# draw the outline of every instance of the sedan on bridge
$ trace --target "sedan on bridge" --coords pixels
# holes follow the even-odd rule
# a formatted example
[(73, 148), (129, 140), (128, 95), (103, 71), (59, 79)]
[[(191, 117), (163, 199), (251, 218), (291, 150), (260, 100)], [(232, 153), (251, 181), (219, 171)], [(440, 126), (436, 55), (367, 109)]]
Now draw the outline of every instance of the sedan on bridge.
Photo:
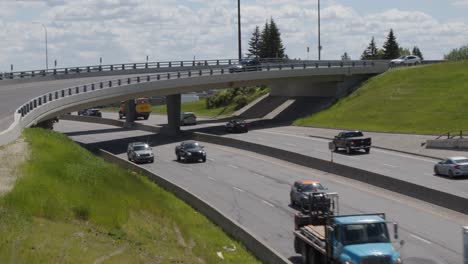
[(464, 157), (451, 157), (447, 159), (438, 163), (434, 165), (434, 171), (435, 175), (446, 175), (450, 177), (451, 178), (453, 178), (457, 176), (468, 176), (468, 158)]
[(241, 60), (239, 64), (231, 65), (233, 66), (229, 67), (229, 72), (232, 73), (236, 72), (255, 71), (260, 71), (262, 70), (261, 65), (259, 60), (255, 59), (243, 59), (245, 60)]
[(416, 65), (421, 63), (421, 58), (417, 57), (419, 56), (411, 55), (404, 55), (406, 56), (401, 56), (401, 57), (390, 61), (391, 65)]

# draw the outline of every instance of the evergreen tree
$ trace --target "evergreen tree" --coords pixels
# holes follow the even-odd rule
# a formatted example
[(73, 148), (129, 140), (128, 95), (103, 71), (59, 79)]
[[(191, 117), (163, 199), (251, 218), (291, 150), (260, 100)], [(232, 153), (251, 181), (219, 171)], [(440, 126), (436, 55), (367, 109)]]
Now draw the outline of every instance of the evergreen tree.
[(420, 50), (417, 46), (414, 46), (412, 52), (412, 54), (418, 56), (422, 60), (424, 59), (423, 56), (422, 52)]
[(399, 57), (400, 55), (400, 51), (399, 46), (396, 40), (396, 38), (394, 34), (393, 29), (390, 29), (390, 31), (387, 37), (387, 39), (383, 46), (384, 54), (383, 59), (394, 59)]
[(260, 57), (260, 50), (261, 38), (260, 31), (258, 26), (256, 26), (256, 27), (249, 42), (249, 46), (248, 53), (249, 56), (258, 57)]
[(341, 56), (341, 60), (344, 61), (346, 61), (351, 60), (351, 59), (347, 52), (346, 52)]
[(375, 41), (373, 36), (368, 46), (363, 52), (361, 56), (361, 59), (364, 60), (368, 60), (379, 59), (379, 55), (378, 53), (379, 51), (377, 47)]
[(259, 57), (264, 58), (285, 58), (286, 56), (284, 52), (285, 50), (281, 38), (281, 34), (276, 24), (272, 18), (266, 22), (264, 27), (260, 36), (259, 47)]
[(270, 28), (269, 26), (270, 32), (270, 38), (271, 44), (272, 57), (279, 58), (284, 58), (284, 53), (285, 49), (282, 43), (281, 36), (281, 34), (276, 24), (273, 19), (272, 17), (270, 20)]
[(270, 27), (268, 22), (266, 22), (262, 31), (260, 38), (259, 48), (260, 48), (259, 52), (260, 58), (270, 58), (270, 56), (271, 52), (269, 42), (270, 44)]

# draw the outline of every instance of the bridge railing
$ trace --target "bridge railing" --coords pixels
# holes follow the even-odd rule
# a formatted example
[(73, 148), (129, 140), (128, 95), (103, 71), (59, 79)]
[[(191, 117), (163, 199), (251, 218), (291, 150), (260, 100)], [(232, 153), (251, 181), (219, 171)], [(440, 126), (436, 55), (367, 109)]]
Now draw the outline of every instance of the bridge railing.
[(227, 67), (204, 69), (181, 71), (176, 71), (153, 74), (142, 75), (134, 77), (124, 78), (119, 78), (106, 81), (102, 81), (88, 84), (69, 87), (45, 94), (35, 98), (27, 102), (17, 109), (17, 113), (23, 117), (35, 109), (49, 102), (74, 95), (91, 92), (98, 90), (127, 85), (156, 81), (206, 76), (232, 74), (237, 74), (245, 72), (258, 71), (273, 71), (296, 70), (300, 70), (324, 68), (341, 68), (346, 67), (350, 68), (355, 67), (373, 67), (378, 64), (373, 61), (332, 61), (310, 62), (304, 61), (299, 63), (262, 64), (245, 68), (240, 70), (233, 67)]

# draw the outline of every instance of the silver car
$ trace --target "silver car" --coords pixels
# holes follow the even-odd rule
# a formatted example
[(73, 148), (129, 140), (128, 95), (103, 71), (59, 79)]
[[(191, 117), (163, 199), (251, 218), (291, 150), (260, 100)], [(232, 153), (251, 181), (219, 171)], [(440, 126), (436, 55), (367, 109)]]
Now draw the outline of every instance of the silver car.
[(464, 157), (451, 157), (447, 159), (436, 164), (435, 163), (434, 169), (434, 173), (437, 175), (446, 175), (450, 177), (451, 178), (458, 176), (467, 176), (468, 174), (468, 158)]
[(399, 58), (395, 59), (390, 62), (392, 65), (416, 65), (421, 63), (421, 58), (417, 57), (419, 56), (411, 55), (404, 55), (406, 56), (402, 56)]
[(154, 161), (154, 154), (152, 149), (147, 143), (139, 142), (136, 142), (128, 144), (127, 152), (128, 160), (136, 163), (143, 162), (149, 162), (153, 163)]

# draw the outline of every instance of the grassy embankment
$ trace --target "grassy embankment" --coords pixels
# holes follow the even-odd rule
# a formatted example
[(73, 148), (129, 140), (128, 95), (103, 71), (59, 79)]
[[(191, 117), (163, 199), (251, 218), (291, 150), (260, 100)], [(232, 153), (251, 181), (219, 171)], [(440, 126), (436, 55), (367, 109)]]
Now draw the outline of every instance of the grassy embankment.
[(396, 132), (442, 134), (449, 131), (468, 130), (468, 61), (395, 69), (370, 79), (360, 88), (348, 97), (341, 99), (333, 106), (326, 110), (308, 117), (296, 120), (294, 125), (308, 125), (321, 127), (355, 129)]
[[(38, 129), (26, 129), (24, 133), (32, 157), (20, 167), (21, 176), (17, 181), (13, 189), (0, 199), (0, 263), (191, 263), (259, 263), (256, 259), (245, 250), (243, 246), (231, 239), (218, 228), (186, 204), (143, 177), (122, 169), (93, 155), (64, 136), (55, 132)], [(236, 246), (237, 250), (230, 252), (222, 248)], [(217, 256), (217, 252), (222, 252), (224, 261)]]
[[(194, 112), (197, 116), (208, 117), (226, 117), (230, 116), (237, 110), (241, 108), (244, 104), (248, 104), (264, 94), (268, 93), (268, 89), (262, 89), (257, 87), (251, 90), (254, 92), (247, 94), (241, 104), (233, 98), (228, 98), (224, 104), (224, 105), (211, 108), (207, 108), (206, 99), (202, 99), (198, 101), (182, 103), (181, 108), (181, 112)], [(152, 113), (159, 114), (166, 114), (166, 105), (161, 105), (157, 106), (152, 106)], [(120, 111), (117, 107), (111, 107), (107, 108), (104, 108), (103, 111), (114, 112)], [(219, 96), (226, 90), (222, 90), (212, 96)]]

